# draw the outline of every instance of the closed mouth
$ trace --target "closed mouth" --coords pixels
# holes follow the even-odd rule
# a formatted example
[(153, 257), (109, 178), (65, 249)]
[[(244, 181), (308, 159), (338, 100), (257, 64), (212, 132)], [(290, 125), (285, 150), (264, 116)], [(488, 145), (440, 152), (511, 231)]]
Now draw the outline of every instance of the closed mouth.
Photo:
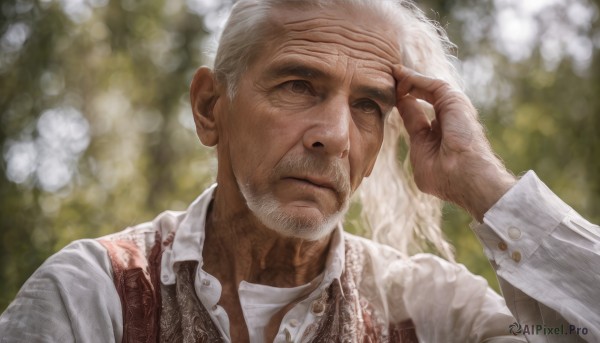
[(328, 180), (314, 177), (288, 177), (288, 179), (290, 179), (308, 183), (312, 185), (317, 187), (329, 189), (333, 191), (337, 190), (336, 189), (333, 185), (333, 183)]

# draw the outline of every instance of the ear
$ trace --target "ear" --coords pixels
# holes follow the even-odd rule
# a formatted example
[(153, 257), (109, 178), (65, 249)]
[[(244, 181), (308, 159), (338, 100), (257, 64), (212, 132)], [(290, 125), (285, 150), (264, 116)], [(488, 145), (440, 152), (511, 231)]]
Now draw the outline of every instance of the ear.
[(370, 177), (371, 174), (374, 168), (376, 161), (375, 159), (368, 168), (365, 174), (364, 178), (366, 178)]
[(203, 66), (197, 70), (192, 81), (190, 91), (190, 100), (197, 134), (201, 142), (207, 146), (215, 146), (218, 142), (218, 132), (216, 122), (216, 117), (214, 111), (216, 103), (219, 97), (213, 72), (210, 68)]
[(383, 148), (382, 144), (384, 143), (380, 143), (379, 149), (376, 151), (376, 155), (372, 159), (369, 164), (365, 173), (364, 178), (366, 178), (370, 177), (376, 164), (378, 159), (380, 158), (384, 158), (387, 156), (379, 156), (381, 153)]

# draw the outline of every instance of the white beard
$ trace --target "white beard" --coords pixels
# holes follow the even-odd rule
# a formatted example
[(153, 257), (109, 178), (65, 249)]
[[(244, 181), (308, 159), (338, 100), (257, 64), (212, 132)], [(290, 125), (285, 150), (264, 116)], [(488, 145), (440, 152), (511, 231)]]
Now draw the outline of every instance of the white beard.
[(254, 194), (247, 185), (242, 184), (238, 181), (239, 188), (246, 201), (248, 207), (264, 226), (286, 237), (290, 237), (313, 241), (323, 238), (332, 232), (335, 228), (337, 224), (341, 222), (349, 207), (349, 199), (344, 200), (340, 210), (326, 217), (324, 215), (320, 218), (305, 218), (289, 215), (283, 210), (281, 204), (270, 194)]

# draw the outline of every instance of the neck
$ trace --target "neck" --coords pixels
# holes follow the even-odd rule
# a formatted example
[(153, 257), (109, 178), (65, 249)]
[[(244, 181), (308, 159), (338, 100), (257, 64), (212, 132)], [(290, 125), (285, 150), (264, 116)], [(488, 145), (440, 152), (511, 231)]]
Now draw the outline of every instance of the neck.
[(321, 240), (311, 241), (283, 236), (264, 226), (242, 202), (225, 198), (229, 192), (217, 190), (207, 215), (206, 230), (206, 237), (203, 250), (204, 266), (205, 271), (217, 277), (223, 284), (228, 283), (237, 287), (241, 281), (262, 284), (275, 287), (293, 287), (305, 284), (313, 280), (324, 270), (330, 242), (331, 234)]

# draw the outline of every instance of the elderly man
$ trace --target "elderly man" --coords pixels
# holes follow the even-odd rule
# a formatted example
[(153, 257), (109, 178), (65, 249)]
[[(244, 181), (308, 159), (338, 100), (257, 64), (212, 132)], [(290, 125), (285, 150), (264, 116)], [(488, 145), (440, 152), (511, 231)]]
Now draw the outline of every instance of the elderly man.
[[(213, 70), (203, 67), (197, 71), (191, 86), (191, 102), (199, 139), (207, 146), (216, 146), (218, 165), (217, 181), (183, 213), (166, 212), (153, 221), (98, 240), (78, 240), (49, 259), (29, 280), (0, 319), (1, 341), (118, 342), (231, 342), (415, 342), (600, 341), (598, 227), (588, 223), (555, 196), (530, 172), (517, 181), (492, 152), (469, 99), (461, 92), (444, 47), (449, 43), (410, 1), (264, 1), (238, 0), (224, 31)], [(415, 182), (420, 190), (464, 207), (482, 224), (474, 228), (501, 282), (504, 300), (463, 267), (426, 253), (409, 257), (401, 251), (344, 232), (340, 224), (352, 196), (367, 176), (393, 191), (376, 200), (382, 208), (401, 202), (397, 179), (384, 179), (385, 169), (394, 169), (396, 138), (402, 124), (408, 134)], [(409, 230), (428, 205), (416, 194), (405, 213), (397, 213), (396, 231)], [(443, 251), (435, 228), (421, 229)]]

